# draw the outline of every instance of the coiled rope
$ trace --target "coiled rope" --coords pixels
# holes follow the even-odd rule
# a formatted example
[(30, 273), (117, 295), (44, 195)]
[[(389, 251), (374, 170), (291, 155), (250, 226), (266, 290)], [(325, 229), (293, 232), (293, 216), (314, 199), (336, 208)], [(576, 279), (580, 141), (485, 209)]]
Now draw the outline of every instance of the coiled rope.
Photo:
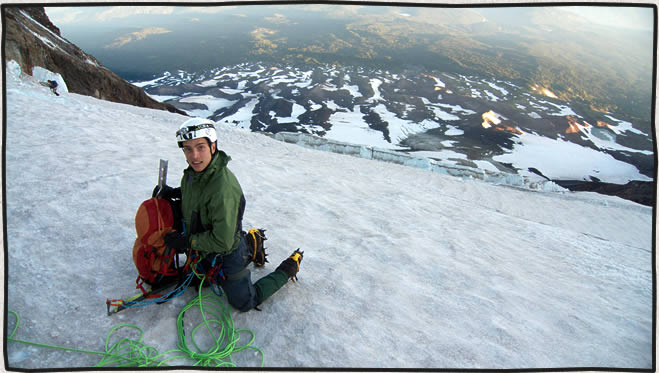
[[(19, 327), (20, 321), (19, 315), (15, 311), (8, 310), (16, 319), (16, 325), (6, 340), (13, 342), (66, 351), (99, 355), (103, 357), (94, 367), (152, 367), (169, 366), (168, 363), (174, 360), (194, 361), (193, 366), (214, 367), (236, 367), (231, 355), (246, 350), (253, 350), (261, 355), (260, 367), (264, 367), (264, 353), (259, 349), (252, 345), (255, 338), (254, 333), (248, 329), (235, 329), (229, 307), (222, 299), (209, 292), (202, 294), (202, 287), (199, 286), (198, 296), (193, 299), (182, 309), (177, 318), (178, 343), (176, 349), (160, 353), (153, 347), (146, 345), (143, 341), (144, 331), (135, 325), (127, 324), (118, 325), (111, 329), (106, 338), (104, 352), (63, 347), (15, 339), (14, 335)], [(197, 308), (203, 321), (194, 327), (188, 339), (184, 325), (184, 313)], [(138, 339), (122, 338), (110, 346), (110, 341), (117, 331), (125, 328), (136, 330), (139, 334)], [(207, 332), (206, 337), (213, 341), (212, 346), (204, 350), (195, 339), (198, 332), (203, 330)], [(242, 333), (250, 334), (249, 343), (242, 345), (238, 345)]]

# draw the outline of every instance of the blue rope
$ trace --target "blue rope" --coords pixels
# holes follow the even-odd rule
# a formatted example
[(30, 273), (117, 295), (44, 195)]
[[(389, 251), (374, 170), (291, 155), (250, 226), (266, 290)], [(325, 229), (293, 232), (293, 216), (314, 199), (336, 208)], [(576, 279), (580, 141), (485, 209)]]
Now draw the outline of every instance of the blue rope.
[(161, 296), (157, 298), (146, 298), (150, 300), (130, 301), (124, 302), (123, 308), (133, 308), (140, 307), (160, 302), (164, 300), (168, 300), (173, 299), (183, 294), (187, 288), (190, 284), (194, 276), (194, 273), (190, 273), (184, 282), (167, 294)]

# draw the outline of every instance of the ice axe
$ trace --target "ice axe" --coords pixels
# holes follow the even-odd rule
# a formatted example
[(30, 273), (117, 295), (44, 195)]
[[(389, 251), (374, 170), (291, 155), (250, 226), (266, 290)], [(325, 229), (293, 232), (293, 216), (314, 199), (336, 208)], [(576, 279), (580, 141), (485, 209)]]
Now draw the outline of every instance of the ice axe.
[(160, 159), (159, 167), (159, 171), (157, 187), (157, 192), (155, 195), (156, 199), (158, 197), (166, 184), (167, 174), (168, 164), (168, 160), (162, 159)]

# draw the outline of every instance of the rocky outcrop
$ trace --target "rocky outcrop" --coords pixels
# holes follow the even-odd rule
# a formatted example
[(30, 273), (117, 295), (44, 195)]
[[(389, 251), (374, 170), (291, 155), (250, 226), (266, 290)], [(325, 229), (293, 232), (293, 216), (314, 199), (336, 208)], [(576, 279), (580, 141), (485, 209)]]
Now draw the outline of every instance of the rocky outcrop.
[(27, 74), (32, 75), (32, 71), (35, 66), (40, 66), (50, 71), (60, 74), (66, 83), (69, 92), (92, 96), (104, 100), (115, 102), (185, 114), (171, 105), (158, 102), (148, 96), (142, 89), (131, 84), (103, 66), (100, 62), (61, 36), (59, 29), (49, 20), (43, 7), (12, 7), (8, 6), (3, 9), (3, 21), (5, 25), (5, 61), (14, 60), (20, 65), (22, 71)]
[(619, 184), (606, 183), (598, 181), (594, 182), (578, 181), (554, 180), (555, 183), (572, 191), (585, 191), (598, 193), (608, 195), (615, 196), (648, 206), (654, 207), (656, 192), (654, 182), (639, 181), (635, 180), (623, 185)]

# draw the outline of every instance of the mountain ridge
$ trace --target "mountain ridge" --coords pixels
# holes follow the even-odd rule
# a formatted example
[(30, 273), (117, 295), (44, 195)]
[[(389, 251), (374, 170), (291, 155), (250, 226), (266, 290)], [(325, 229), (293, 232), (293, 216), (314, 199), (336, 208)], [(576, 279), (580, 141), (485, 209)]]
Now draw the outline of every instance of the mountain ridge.
[(10, 60), (17, 61), (23, 72), (31, 75), (34, 67), (39, 66), (61, 75), (65, 81), (70, 92), (78, 93), (110, 101), (130, 104), (143, 107), (165, 110), (182, 114), (183, 112), (170, 105), (161, 103), (148, 97), (140, 88), (136, 87), (105, 67), (95, 58), (62, 37), (59, 30), (49, 19), (43, 7), (17, 6), (2, 4), (3, 27), (5, 31), (4, 50), (5, 64)]

